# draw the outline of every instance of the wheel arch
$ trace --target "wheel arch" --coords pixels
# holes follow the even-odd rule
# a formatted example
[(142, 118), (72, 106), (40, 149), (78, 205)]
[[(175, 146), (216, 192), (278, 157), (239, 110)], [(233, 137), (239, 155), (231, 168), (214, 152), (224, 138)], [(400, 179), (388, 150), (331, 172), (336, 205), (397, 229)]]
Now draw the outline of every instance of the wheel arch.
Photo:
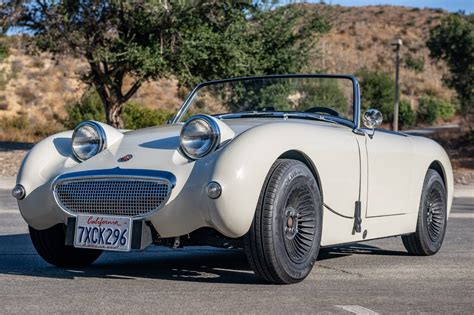
[(447, 186), (446, 177), (446, 173), (444, 168), (441, 162), (437, 160), (434, 160), (430, 165), (428, 169), (432, 169), (438, 172), (442, 179), (445, 186)]
[(301, 151), (292, 149), (285, 152), (281, 154), (278, 158), (279, 159), (290, 159), (297, 160), (305, 164), (310, 170), (315, 178), (321, 194), (321, 197), (322, 201), (324, 200), (323, 187), (322, 187), (320, 178), (319, 173), (314, 163), (309, 156), (304, 153)]

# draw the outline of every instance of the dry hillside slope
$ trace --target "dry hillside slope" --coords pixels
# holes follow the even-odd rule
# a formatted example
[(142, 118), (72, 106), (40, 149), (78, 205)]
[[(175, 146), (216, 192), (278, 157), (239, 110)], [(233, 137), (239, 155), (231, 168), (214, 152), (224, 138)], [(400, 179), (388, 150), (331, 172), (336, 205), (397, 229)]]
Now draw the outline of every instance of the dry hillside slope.
[[(334, 73), (353, 73), (362, 68), (394, 73), (395, 54), (390, 43), (396, 38), (402, 39), (403, 43), (401, 50), (401, 76), (402, 96), (410, 100), (414, 106), (418, 97), (424, 94), (432, 95), (449, 100), (454, 93), (442, 85), (442, 76), (447, 71), (444, 63), (435, 63), (429, 57), (429, 51), (425, 44), (430, 30), (447, 13), (440, 10), (409, 8), (392, 6), (344, 7), (334, 6), (335, 18), (331, 32), (320, 40), (319, 46), (321, 57), (313, 60), (312, 67), (324, 69)], [(416, 70), (406, 64), (414, 61), (423, 64), (423, 70)]]
[[(426, 9), (422, 10), (391, 6), (347, 7), (306, 4), (307, 10), (317, 10), (329, 12), (333, 20), (333, 29), (320, 39), (306, 72), (311, 72), (322, 69), (330, 73), (353, 73), (363, 68), (393, 73), (393, 54), (390, 42), (396, 37), (402, 38), (404, 45), (402, 49), (402, 67), (401, 74), (402, 98), (409, 99), (415, 108), (420, 96), (426, 94), (448, 99), (452, 98), (453, 92), (442, 85), (441, 79), (447, 68), (441, 63), (435, 64), (431, 61), (425, 44), (430, 28), (437, 24), (440, 18), (447, 14), (443, 11)], [(65, 115), (64, 108), (65, 104), (79, 99), (86, 88), (79, 80), (79, 75), (87, 66), (86, 62), (69, 57), (54, 60), (47, 54), (33, 56), (26, 54), (24, 44), (21, 38), (3, 38), (11, 43), (10, 56), (0, 64), (0, 124), (4, 117), (21, 117), (22, 121), (18, 122), (19, 129), (39, 125), (43, 132), (37, 134), (38, 138), (62, 128), (53, 117)], [(165, 107), (169, 109), (178, 107), (181, 101), (174, 80), (163, 80), (145, 84), (132, 100), (152, 108)], [(5, 132), (0, 125), (0, 140), (24, 140), (21, 133), (15, 134)], [(423, 69), (416, 70), (407, 66), (407, 58), (423, 64)]]

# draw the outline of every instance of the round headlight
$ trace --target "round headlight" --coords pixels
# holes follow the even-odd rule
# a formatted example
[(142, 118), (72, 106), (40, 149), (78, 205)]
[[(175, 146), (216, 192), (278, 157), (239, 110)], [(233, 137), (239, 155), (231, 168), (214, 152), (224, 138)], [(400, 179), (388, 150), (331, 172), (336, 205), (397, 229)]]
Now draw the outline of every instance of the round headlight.
[(103, 150), (106, 146), (106, 139), (105, 132), (101, 126), (97, 123), (92, 121), (85, 121), (87, 122), (80, 123), (75, 129), (72, 136), (72, 150), (75, 157), (80, 161), (84, 161), (94, 156)]
[(198, 159), (203, 157), (213, 151), (218, 145), (220, 137), (220, 131), (216, 122), (210, 117), (203, 115), (197, 115), (190, 118), (184, 125), (181, 131), (180, 138), (180, 146), (183, 153), (190, 159)]

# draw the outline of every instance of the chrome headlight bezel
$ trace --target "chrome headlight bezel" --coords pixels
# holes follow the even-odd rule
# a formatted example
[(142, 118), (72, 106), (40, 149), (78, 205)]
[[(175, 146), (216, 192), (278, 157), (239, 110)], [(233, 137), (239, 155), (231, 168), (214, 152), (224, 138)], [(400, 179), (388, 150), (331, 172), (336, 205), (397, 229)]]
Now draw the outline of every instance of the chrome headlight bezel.
[[(213, 118), (206, 115), (195, 115), (188, 119), (183, 126), (181, 130), (180, 137), (180, 150), (188, 159), (192, 160), (196, 160), (204, 157), (214, 151), (218, 146), (220, 142), (221, 133), (219, 127), (217, 123)], [(202, 122), (207, 126), (208, 130), (206, 134), (209, 138), (209, 144), (205, 150), (197, 154), (189, 149), (183, 141), (184, 137), (186, 136), (187, 128), (192, 124), (198, 122)], [(202, 140), (196, 139), (202, 142)]]
[[(82, 162), (87, 160), (91, 158), (104, 150), (107, 146), (107, 142), (105, 130), (103, 128), (100, 124), (94, 121), (86, 121), (77, 125), (74, 130), (71, 140), (71, 149), (73, 154), (76, 159)], [(91, 153), (86, 156), (80, 154), (75, 148), (74, 141), (78, 133), (82, 128), (92, 128), (97, 135), (96, 139), (97, 143), (96, 149), (94, 149)]]

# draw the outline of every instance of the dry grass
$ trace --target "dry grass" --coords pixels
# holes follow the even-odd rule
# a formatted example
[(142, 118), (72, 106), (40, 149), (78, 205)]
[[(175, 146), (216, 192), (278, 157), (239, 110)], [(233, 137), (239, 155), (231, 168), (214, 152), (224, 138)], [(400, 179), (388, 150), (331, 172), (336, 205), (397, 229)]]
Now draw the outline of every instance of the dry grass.
[[(454, 95), (452, 91), (443, 86), (441, 79), (447, 68), (441, 63), (433, 63), (430, 59), (425, 43), (431, 27), (437, 24), (448, 13), (438, 10), (422, 10), (391, 6), (346, 7), (311, 4), (305, 4), (308, 11), (316, 11), (330, 15), (334, 26), (330, 33), (320, 38), (310, 63), (304, 71), (310, 73), (322, 69), (330, 73), (354, 73), (360, 69), (365, 68), (393, 73), (394, 66), (392, 49), (390, 43), (395, 37), (401, 37), (404, 42), (402, 49), (401, 89), (403, 99), (409, 100), (414, 108), (420, 96), (426, 94), (449, 100)], [(55, 118), (66, 114), (64, 108), (66, 103), (79, 99), (87, 87), (80, 82), (79, 75), (89, 67), (85, 61), (71, 57), (53, 58), (49, 54), (27, 55), (25, 41), (18, 37), (8, 38), (11, 49), (9, 57), (0, 64), (0, 133), (0, 139), (9, 140), (36, 141), (48, 133), (61, 129)], [(158, 81), (145, 83), (131, 101), (153, 108), (178, 109), (187, 91), (178, 91), (177, 81), (172, 79), (163, 79)], [(424, 66), (421, 72), (405, 66), (404, 58), (409, 57), (417, 60), (424, 59)], [(26, 119), (28, 126), (15, 132), (8, 123), (16, 119)]]
[[(348, 7), (333, 6), (334, 26), (329, 34), (321, 38), (313, 59), (308, 69), (326, 69), (331, 73), (353, 73), (362, 68), (390, 73), (394, 73), (394, 52), (390, 44), (394, 38), (400, 38), (404, 41), (401, 50), (401, 68), (400, 79), (402, 98), (409, 100), (413, 104), (417, 104), (419, 97), (425, 94), (437, 96), (449, 101), (453, 95), (453, 91), (443, 86), (442, 77), (447, 71), (446, 66), (442, 63), (434, 63), (429, 56), (429, 51), (425, 45), (430, 30), (438, 21), (448, 13), (443, 11), (427, 9), (422, 10), (395, 6), (386, 6)], [(408, 58), (424, 60), (424, 68), (421, 72), (408, 67), (404, 61)], [(308, 8), (317, 8), (321, 5), (308, 5)]]

